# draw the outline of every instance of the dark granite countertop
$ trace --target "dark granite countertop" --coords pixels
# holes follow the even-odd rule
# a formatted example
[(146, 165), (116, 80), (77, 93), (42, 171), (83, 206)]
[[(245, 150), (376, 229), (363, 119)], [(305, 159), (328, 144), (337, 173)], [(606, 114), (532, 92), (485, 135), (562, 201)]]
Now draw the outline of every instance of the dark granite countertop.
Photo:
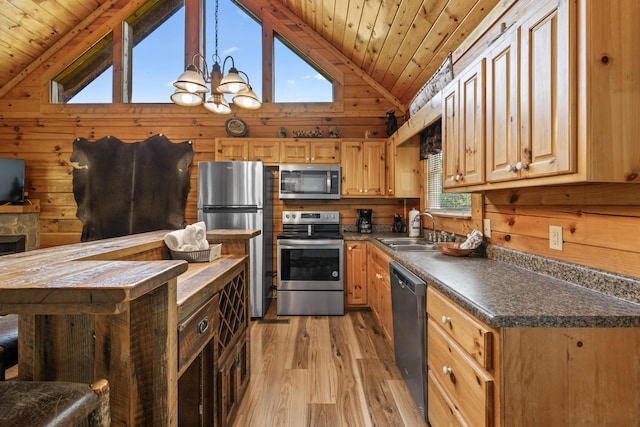
[[(490, 326), (498, 328), (505, 327), (640, 327), (640, 302), (636, 299), (640, 289), (640, 281), (630, 278), (620, 278), (605, 272), (599, 272), (546, 259), (530, 260), (527, 254), (505, 254), (501, 248), (491, 247), (484, 251), (482, 247), (469, 257), (455, 257), (444, 255), (437, 251), (398, 252), (380, 243), (376, 237), (400, 236), (392, 233), (360, 234), (346, 231), (344, 240), (366, 240), (373, 243), (435, 288), (442, 292), (469, 312)], [(564, 275), (573, 278), (576, 282), (560, 279)], [(531, 270), (532, 264), (542, 270)], [(615, 288), (615, 292), (609, 292), (611, 288)], [(622, 292), (622, 297), (615, 293)]]

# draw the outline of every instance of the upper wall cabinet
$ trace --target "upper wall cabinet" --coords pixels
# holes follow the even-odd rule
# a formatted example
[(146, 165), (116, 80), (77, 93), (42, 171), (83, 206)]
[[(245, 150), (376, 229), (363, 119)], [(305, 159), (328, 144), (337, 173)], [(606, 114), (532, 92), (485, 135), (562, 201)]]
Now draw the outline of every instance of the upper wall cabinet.
[(340, 143), (338, 139), (315, 139), (311, 138), (307, 141), (295, 140), (291, 140), (283, 142), (282, 151), (282, 163), (297, 164), (311, 163), (322, 164), (340, 164)]
[(388, 197), (409, 198), (418, 198), (423, 194), (424, 188), (422, 184), (423, 178), (421, 173), (420, 154), (420, 139), (417, 135), (407, 141), (397, 145), (393, 138), (388, 138), (386, 144), (386, 194)]
[(484, 183), (484, 121), (485, 87), (484, 76), (485, 60), (481, 59), (462, 73), (445, 88), (443, 94), (442, 134), (443, 140), (443, 188), (451, 188), (480, 184)]
[[(477, 72), (477, 64), (465, 69), (443, 95), (443, 134), (445, 146), (445, 169), (448, 175), (447, 187), (470, 191), (517, 187), (592, 182), (640, 182), (640, 152), (637, 148), (637, 137), (640, 133), (640, 104), (638, 100), (640, 81), (640, 63), (636, 50), (640, 42), (640, 32), (633, 17), (640, 15), (640, 2), (629, 0), (613, 2), (596, 2), (584, 0), (550, 0), (542, 2), (518, 1), (493, 27), (506, 29), (493, 41), (487, 41), (488, 48), (473, 64), (486, 61), (486, 97), (484, 102), (486, 133), (486, 180), (472, 181), (465, 176), (460, 157), (461, 150), (466, 149), (468, 155), (477, 138), (470, 130), (461, 90), (463, 79)], [(463, 140), (455, 142), (449, 140), (449, 134)]]
[(280, 161), (280, 141), (276, 139), (253, 138), (249, 139), (241, 138), (216, 138), (215, 142), (216, 148), (216, 161), (261, 161), (267, 165), (278, 165)]
[(520, 26), (508, 33), (487, 52), (487, 170), (488, 182), (493, 182), (556, 175), (576, 172), (576, 144), (571, 142), (576, 139), (570, 134), (571, 126), (570, 102), (573, 92), (569, 80), (569, 70), (574, 69), (570, 64), (569, 17), (569, 7), (560, 7), (557, 1), (548, 2), (525, 18)]
[(355, 140), (343, 139), (341, 146), (342, 189), (341, 187), (342, 196), (357, 197), (381, 197), (385, 195), (385, 157), (386, 141), (381, 139), (379, 140), (368, 139), (364, 140)]

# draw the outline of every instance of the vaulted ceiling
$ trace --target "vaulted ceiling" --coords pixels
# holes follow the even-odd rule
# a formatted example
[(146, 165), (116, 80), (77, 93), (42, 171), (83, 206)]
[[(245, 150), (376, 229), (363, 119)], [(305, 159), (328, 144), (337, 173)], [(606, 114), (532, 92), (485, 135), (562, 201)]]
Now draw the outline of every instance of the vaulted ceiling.
[[(455, 50), (498, 2), (498, 0), (237, 0), (247, 6), (284, 7), (324, 38), (356, 66), (360, 68), (406, 106), (428, 79), (439, 67), (450, 52)], [(0, 89), (54, 45), (72, 34), (83, 22), (105, 12), (116, 0), (0, 0)]]

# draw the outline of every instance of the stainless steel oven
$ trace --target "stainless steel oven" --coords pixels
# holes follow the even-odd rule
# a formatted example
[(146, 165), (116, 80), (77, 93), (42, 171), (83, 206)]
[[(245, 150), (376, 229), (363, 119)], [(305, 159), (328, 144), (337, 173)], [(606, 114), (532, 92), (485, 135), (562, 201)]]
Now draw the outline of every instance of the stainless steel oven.
[(283, 232), (277, 238), (277, 315), (344, 315), (344, 242), (339, 230), (339, 212), (300, 212), (284, 211), (283, 216)]

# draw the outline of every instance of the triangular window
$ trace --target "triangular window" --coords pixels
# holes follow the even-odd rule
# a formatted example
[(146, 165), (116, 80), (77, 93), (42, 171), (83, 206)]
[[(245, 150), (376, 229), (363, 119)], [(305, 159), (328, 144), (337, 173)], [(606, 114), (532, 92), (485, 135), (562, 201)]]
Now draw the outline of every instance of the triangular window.
[(112, 103), (113, 61), (113, 34), (109, 33), (51, 81), (51, 103)]
[[(170, 97), (174, 90), (172, 83), (184, 71), (185, 55), (185, 0), (150, 0), (122, 23), (122, 58), (118, 60), (122, 65), (120, 75), (114, 75), (114, 33), (110, 33), (83, 54), (51, 81), (51, 102), (75, 104), (84, 103), (171, 103)], [(262, 26), (254, 16), (233, 0), (219, 0), (219, 11), (218, 52), (220, 64), (226, 74), (232, 63), (231, 58), (224, 64), (226, 56), (232, 56), (235, 67), (245, 73), (254, 92), (261, 100), (263, 91)], [(297, 103), (333, 102), (333, 78), (281, 36), (276, 35), (273, 39), (273, 67), (272, 102)], [(215, 34), (215, 3), (211, 0), (205, 0), (202, 23), (207, 31), (203, 45), (209, 70), (215, 61), (212, 57), (216, 51)]]
[(274, 41), (274, 102), (295, 103), (333, 102), (333, 85), (330, 76), (318, 66), (296, 49), (281, 36), (275, 36)]

